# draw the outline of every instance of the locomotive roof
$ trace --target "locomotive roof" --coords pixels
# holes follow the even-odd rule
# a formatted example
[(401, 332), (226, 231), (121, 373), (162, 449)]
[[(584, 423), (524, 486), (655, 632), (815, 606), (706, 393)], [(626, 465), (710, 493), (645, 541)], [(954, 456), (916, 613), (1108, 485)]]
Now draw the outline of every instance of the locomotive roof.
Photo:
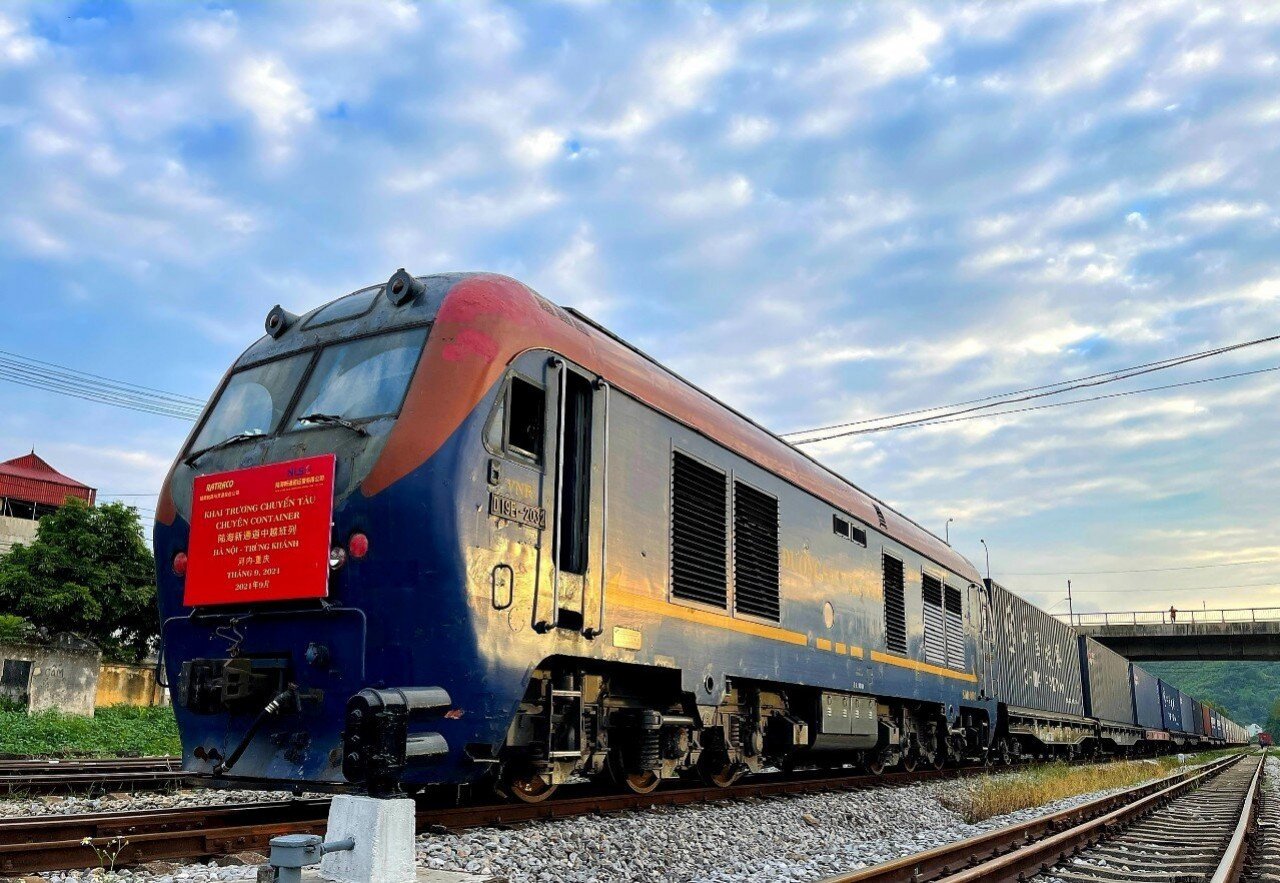
[[(513, 358), (526, 350), (545, 348), (559, 353), (608, 380), (616, 389), (649, 405), (853, 517), (971, 581), (981, 580), (974, 565), (934, 534), (576, 310), (558, 307), (515, 279), (491, 273), (450, 273), (417, 277), (424, 290), (399, 308), (386, 298), (382, 285), (368, 287), (330, 302), (293, 319), (278, 340), (265, 334), (237, 359), (233, 370), (327, 342), (433, 321), (424, 359), (436, 374), (431, 382), (413, 384), (380, 460), (363, 483), (365, 493), (374, 493), (409, 472), (437, 449), (475, 407)], [(170, 516), (170, 498), (165, 493), (158, 515)]]

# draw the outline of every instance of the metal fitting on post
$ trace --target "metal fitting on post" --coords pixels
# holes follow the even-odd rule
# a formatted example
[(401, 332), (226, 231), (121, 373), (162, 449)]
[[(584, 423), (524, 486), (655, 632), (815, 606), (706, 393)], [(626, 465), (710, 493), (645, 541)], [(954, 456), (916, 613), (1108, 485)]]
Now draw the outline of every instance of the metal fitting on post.
[(319, 864), (324, 854), (340, 851), (352, 851), (355, 847), (355, 839), (350, 837), (330, 843), (324, 843), (321, 836), (309, 834), (292, 834), (271, 838), (270, 843), (270, 866), (272, 873), (272, 880), (281, 883), (300, 883), (302, 876), (301, 868)]

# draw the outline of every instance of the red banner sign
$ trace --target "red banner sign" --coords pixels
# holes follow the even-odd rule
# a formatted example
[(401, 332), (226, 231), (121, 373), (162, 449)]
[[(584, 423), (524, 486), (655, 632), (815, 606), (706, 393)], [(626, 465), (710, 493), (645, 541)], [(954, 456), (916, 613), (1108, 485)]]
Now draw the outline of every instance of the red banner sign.
[(335, 456), (328, 454), (195, 478), (184, 604), (188, 606), (259, 602), (326, 597), (328, 589), (328, 566), (334, 486)]

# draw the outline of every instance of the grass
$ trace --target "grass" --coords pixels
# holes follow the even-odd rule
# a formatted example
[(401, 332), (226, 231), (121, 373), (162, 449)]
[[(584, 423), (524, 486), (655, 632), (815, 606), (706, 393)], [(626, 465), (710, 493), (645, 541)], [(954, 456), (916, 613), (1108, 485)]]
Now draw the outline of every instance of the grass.
[(1060, 763), (1037, 765), (1011, 774), (983, 776), (963, 783), (965, 787), (945, 794), (941, 799), (943, 805), (957, 813), (968, 823), (977, 823), (993, 817), (1048, 804), (1063, 799), (1091, 792), (1130, 787), (1170, 774), (1181, 766), (1205, 763), (1233, 751), (1214, 751), (1190, 757), (1174, 755), (1157, 759), (1076, 766)]
[(24, 712), (0, 710), (0, 756), (83, 757), (154, 756), (180, 753), (180, 743), (172, 710), (167, 707), (142, 708), (125, 706), (98, 708), (93, 718), (65, 714), (54, 711), (28, 715)]

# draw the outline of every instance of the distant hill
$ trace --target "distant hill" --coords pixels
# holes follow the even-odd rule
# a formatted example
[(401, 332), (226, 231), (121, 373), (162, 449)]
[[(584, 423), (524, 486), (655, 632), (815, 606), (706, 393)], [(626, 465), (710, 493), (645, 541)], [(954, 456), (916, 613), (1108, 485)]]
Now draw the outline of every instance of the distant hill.
[(1272, 704), (1280, 697), (1280, 663), (1246, 662), (1189, 662), (1143, 662), (1142, 667), (1198, 699), (1209, 699), (1225, 709), (1231, 719), (1245, 726), (1251, 723), (1265, 725)]

